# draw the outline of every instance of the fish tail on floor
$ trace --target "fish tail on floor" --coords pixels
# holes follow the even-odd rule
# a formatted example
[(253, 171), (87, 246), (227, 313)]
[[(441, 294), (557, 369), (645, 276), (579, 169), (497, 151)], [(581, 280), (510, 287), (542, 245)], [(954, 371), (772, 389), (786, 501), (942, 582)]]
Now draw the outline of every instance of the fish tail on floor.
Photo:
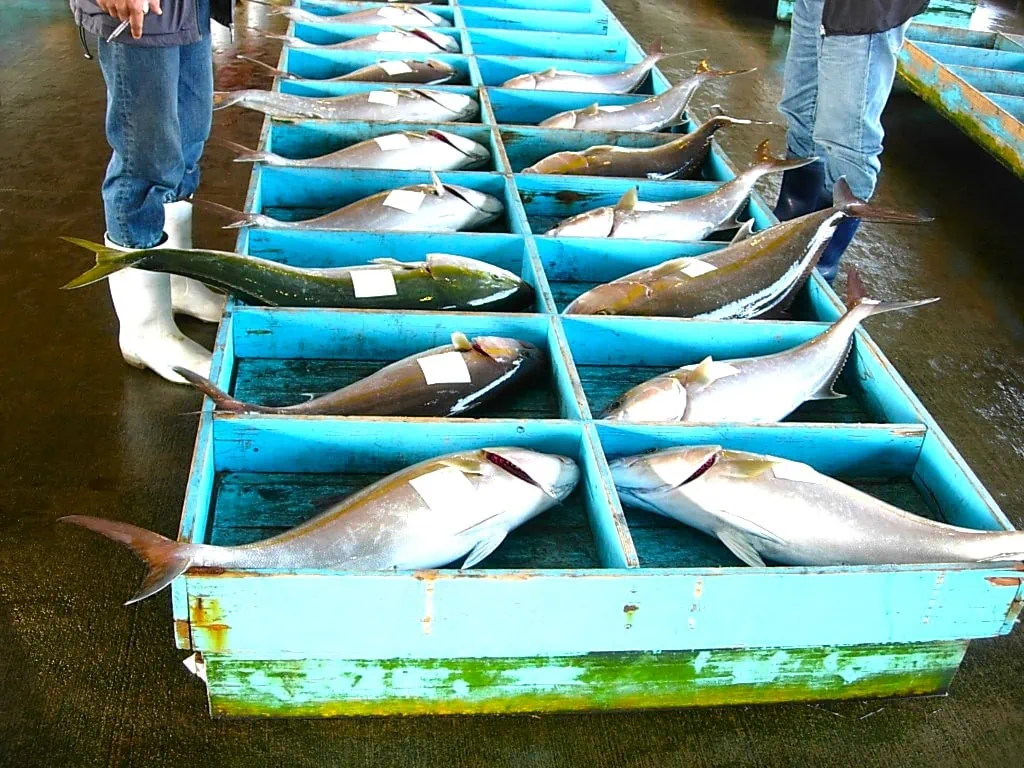
[(268, 152), (257, 150), (253, 150), (240, 144), (215, 136), (211, 136), (207, 143), (228, 149), (237, 154), (233, 162), (263, 162), (269, 164), (279, 164), (281, 160), (280, 156)]
[(901, 223), (927, 223), (935, 220), (933, 218), (873, 205), (855, 196), (846, 180), (843, 176), (835, 184), (833, 190), (833, 207), (841, 211), (848, 216), (874, 222)]
[(224, 205), (207, 200), (197, 199), (193, 203), (210, 211), (236, 219), (222, 228), (227, 229), (240, 228), (248, 226), (258, 225), (275, 222), (271, 218), (261, 214), (249, 212), (242, 212)]
[(213, 109), (214, 111), (236, 105), (242, 105), (247, 97), (251, 92), (250, 88), (232, 91), (215, 91), (213, 97)]
[(939, 301), (938, 296), (924, 299), (887, 302), (881, 302), (867, 297), (865, 288), (857, 270), (851, 266), (847, 268), (847, 306), (849, 310), (859, 309), (863, 313), (863, 317), (867, 317), (888, 312), (915, 308)]
[(769, 145), (769, 140), (765, 139), (755, 149), (751, 170), (755, 170), (761, 174), (775, 173), (791, 170), (805, 166), (817, 161), (818, 157), (802, 158), (789, 158), (772, 154)]
[(158, 592), (169, 584), (192, 564), (194, 545), (177, 542), (155, 533), (126, 523), (88, 516), (72, 515), (60, 518), (58, 522), (68, 523), (89, 529), (129, 548), (147, 565), (148, 571), (139, 591), (125, 603), (127, 605), (144, 599)]
[(773, 126), (778, 124), (773, 121), (731, 117), (727, 114), (720, 104), (714, 104), (709, 109), (709, 119), (716, 120), (719, 124), (744, 125), (758, 125)]
[(245, 404), (233, 398), (227, 393), (219, 388), (208, 379), (190, 370), (175, 366), (174, 371), (198, 390), (213, 400), (218, 410), (237, 413), (242, 413), (248, 410)]
[(733, 70), (717, 70), (710, 67), (707, 59), (702, 59), (697, 65), (695, 69), (695, 74), (700, 75), (704, 75), (710, 77), (724, 77), (736, 75), (740, 75), (755, 72), (756, 68)]
[(286, 79), (303, 79), (294, 74), (278, 68), (264, 62), (256, 58), (238, 54), (235, 58), (257, 65), (262, 68), (279, 77)]
[(109, 247), (104, 244), (78, 238), (61, 237), (66, 241), (92, 251), (96, 257), (96, 265), (78, 277), (64, 285), (61, 289), (68, 290), (82, 287), (91, 284), (129, 267), (145, 259), (147, 253), (143, 250), (125, 250)]

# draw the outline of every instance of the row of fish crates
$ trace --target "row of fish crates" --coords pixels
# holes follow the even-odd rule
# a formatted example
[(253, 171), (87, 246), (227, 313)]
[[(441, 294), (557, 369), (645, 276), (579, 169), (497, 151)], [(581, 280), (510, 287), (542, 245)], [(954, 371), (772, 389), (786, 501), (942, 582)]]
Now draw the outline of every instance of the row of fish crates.
[[(197, 652), (215, 716), (271, 716), (511, 712), (645, 708), (940, 693), (946, 691), (972, 639), (1007, 633), (1021, 608), (1020, 573), (1002, 564), (829, 567), (747, 567), (716, 541), (670, 520), (624, 506), (611, 479), (610, 460), (670, 446), (711, 444), (799, 460), (901, 507), (933, 519), (984, 530), (1010, 529), (1007, 519), (867, 333), (860, 329), (838, 387), (847, 398), (808, 403), (783, 423), (621, 424), (599, 418), (616, 395), (659, 372), (703, 359), (766, 354), (792, 347), (823, 332), (843, 306), (825, 282), (814, 276), (795, 301), (792, 321), (757, 321), (563, 315), (567, 302), (594, 284), (682, 255), (700, 256), (724, 245), (717, 241), (677, 243), (545, 236), (557, 220), (615, 200), (638, 184), (642, 200), (666, 200), (706, 193), (734, 175), (731, 163), (716, 146), (695, 181), (658, 181), (521, 174), (522, 169), (551, 152), (603, 143), (650, 147), (657, 135), (543, 129), (535, 123), (564, 109), (629, 102), (644, 97), (510, 91), (495, 86), (518, 73), (555, 68), (602, 73), (643, 58), (642, 49), (598, 0), (455, 0), (430, 9), (454, 22), (462, 52), (446, 58), (467, 77), (464, 86), (435, 86), (479, 98), (479, 120), (438, 126), (491, 148), (491, 161), (479, 170), (441, 174), (442, 179), (501, 199), (506, 212), (485, 231), (450, 234), (357, 232), (247, 228), (238, 237), (238, 251), (300, 266), (348, 266), (376, 258), (416, 259), (438, 251), (476, 258), (514, 272), (533, 288), (533, 302), (520, 312), (440, 312), (256, 307), (232, 299), (219, 331), (211, 377), (238, 399), (261, 404), (289, 403), (343, 386), (399, 358), (448, 342), (450, 335), (515, 337), (544, 352), (542, 371), (526, 387), (463, 418), (375, 418), (221, 413), (204, 404), (179, 536), (182, 541), (241, 545), (290, 528), (314, 515), (321, 500), (351, 492), (417, 461), (458, 450), (519, 445), (572, 457), (581, 467), (580, 483), (565, 502), (514, 531), (480, 568), (398, 572), (188, 570), (171, 588), (177, 645)], [(430, 179), (424, 172), (279, 168), (264, 164), (254, 170), (245, 210), (285, 219), (308, 218), (378, 191)], [(292, 157), (312, 157), (380, 134), (423, 125), (266, 120), (261, 148)], [(328, 78), (362, 66), (382, 56), (285, 48), (278, 67), (305, 78)], [(375, 86), (279, 79), (274, 88), (302, 95), (343, 94)], [(293, 23), (288, 33), (316, 42), (344, 39), (352, 30)], [(775, 224), (769, 208), (755, 194), (748, 208), (758, 230)], [(669, 84), (657, 71), (646, 88), (661, 93)], [(303, 9), (337, 12), (337, 4), (304, 2)]]

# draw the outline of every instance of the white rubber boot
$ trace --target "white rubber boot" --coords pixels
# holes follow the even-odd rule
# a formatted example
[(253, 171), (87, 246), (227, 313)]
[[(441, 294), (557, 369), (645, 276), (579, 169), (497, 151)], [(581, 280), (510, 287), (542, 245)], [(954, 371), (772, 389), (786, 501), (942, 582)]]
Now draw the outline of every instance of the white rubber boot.
[[(171, 303), (171, 275), (129, 268), (112, 274), (108, 278), (109, 288), (120, 326), (119, 335), (120, 348), (125, 361), (138, 368), (149, 368), (168, 381), (184, 384), (188, 383), (173, 371), (173, 367), (184, 367), (208, 378), (211, 361), (211, 353), (182, 333), (174, 322)], [(129, 250), (118, 245), (105, 236), (105, 245), (120, 250)]]
[[(223, 314), (226, 297), (210, 289), (200, 281), (176, 275), (171, 275), (171, 298), (173, 311), (207, 322), (219, 322)], [(192, 203), (186, 200), (164, 204), (165, 219), (164, 230), (167, 237), (165, 248), (192, 249)]]

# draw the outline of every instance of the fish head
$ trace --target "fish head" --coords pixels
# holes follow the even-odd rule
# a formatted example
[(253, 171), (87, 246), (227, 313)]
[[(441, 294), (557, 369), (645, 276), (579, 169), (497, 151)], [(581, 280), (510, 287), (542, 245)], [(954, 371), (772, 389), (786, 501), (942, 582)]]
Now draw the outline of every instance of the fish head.
[(567, 111), (556, 114), (551, 117), (544, 120), (539, 124), (540, 127), (549, 128), (557, 128), (570, 129), (575, 128), (578, 119), (576, 111)]
[(630, 422), (681, 422), (684, 418), (687, 405), (687, 393), (685, 388), (674, 376), (661, 376), (641, 384), (629, 390), (610, 404), (600, 417), (607, 420)]
[(614, 228), (615, 222), (615, 211), (613, 207), (604, 206), (571, 217), (564, 220), (550, 230), (546, 232), (546, 236), (561, 237), (584, 237), (605, 238), (610, 236)]
[(471, 165), (477, 165), (489, 162), (491, 158), (491, 154), (487, 148), (477, 142), (454, 133), (432, 129), (426, 132), (429, 136), (445, 143), (464, 155), (469, 159)]
[(477, 297), (467, 301), (471, 306), (495, 309), (502, 307), (511, 308), (522, 308), (530, 303), (534, 296), (533, 288), (518, 275), (510, 271), (483, 261), (456, 255), (440, 253), (426, 254), (426, 268), (434, 279), (456, 287), (470, 282), (477, 286)]
[(471, 344), (475, 350), (485, 355), (506, 368), (534, 367), (542, 361), (544, 356), (542, 351), (536, 346), (528, 342), (512, 338), (489, 336), (474, 337)]
[(648, 510), (657, 511), (648, 501), (650, 496), (672, 491), (686, 491), (689, 486), (698, 484), (716, 464), (723, 451), (722, 446), (712, 445), (678, 447), (612, 460), (609, 465), (616, 489), (624, 501)]
[(625, 281), (603, 284), (593, 288), (573, 300), (564, 310), (564, 314), (591, 315), (616, 315), (631, 314), (631, 310), (640, 302), (651, 296), (651, 289), (645, 284), (640, 282)]
[(485, 454), (495, 454), (499, 459), (490, 458), (492, 463), (517, 479), (535, 487), (545, 496), (550, 503), (540, 504), (533, 514), (537, 514), (557, 502), (564, 501), (572, 492), (580, 480), (580, 469), (573, 459), (561, 455), (545, 453), (522, 447), (499, 447), (484, 449)]

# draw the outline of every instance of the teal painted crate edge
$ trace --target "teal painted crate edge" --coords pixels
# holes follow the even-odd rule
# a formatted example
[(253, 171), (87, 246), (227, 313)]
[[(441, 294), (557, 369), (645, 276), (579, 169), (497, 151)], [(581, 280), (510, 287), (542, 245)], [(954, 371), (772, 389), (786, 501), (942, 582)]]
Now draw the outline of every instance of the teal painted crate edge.
[[(930, 0), (927, 9), (915, 17), (914, 23), (920, 23), (953, 27), (967, 27), (978, 4), (977, 0)], [(789, 22), (792, 18), (795, 0), (779, 0), (776, 11), (776, 20)]]

